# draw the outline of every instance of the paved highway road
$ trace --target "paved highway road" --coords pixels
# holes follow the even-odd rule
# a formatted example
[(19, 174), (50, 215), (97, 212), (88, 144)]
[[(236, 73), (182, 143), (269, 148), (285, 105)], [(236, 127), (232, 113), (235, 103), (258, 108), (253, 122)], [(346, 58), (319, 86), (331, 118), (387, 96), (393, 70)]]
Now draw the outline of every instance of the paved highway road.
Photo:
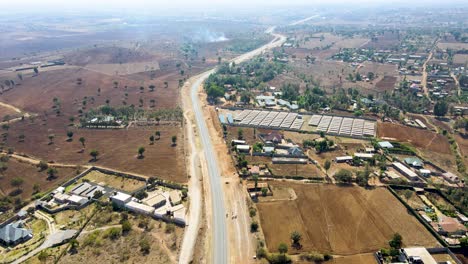
[[(224, 204), (224, 196), (222, 192), (221, 176), (219, 170), (218, 162), (210, 137), (207, 125), (200, 104), (198, 96), (198, 90), (200, 86), (216, 69), (213, 69), (202, 74), (191, 86), (191, 100), (196, 122), (198, 127), (202, 145), (205, 155), (206, 163), (209, 175), (209, 182), (211, 195), (213, 222), (212, 229), (212, 236), (213, 240), (212, 245), (213, 254), (212, 263), (221, 264), (228, 263), (228, 243), (226, 221), (226, 214)], [(274, 28), (270, 28), (267, 32), (275, 36), (275, 39), (269, 43), (251, 52), (244, 54), (233, 60), (238, 63), (248, 60), (266, 50), (280, 45), (285, 42), (285, 37), (281, 35), (277, 35), (273, 33)]]

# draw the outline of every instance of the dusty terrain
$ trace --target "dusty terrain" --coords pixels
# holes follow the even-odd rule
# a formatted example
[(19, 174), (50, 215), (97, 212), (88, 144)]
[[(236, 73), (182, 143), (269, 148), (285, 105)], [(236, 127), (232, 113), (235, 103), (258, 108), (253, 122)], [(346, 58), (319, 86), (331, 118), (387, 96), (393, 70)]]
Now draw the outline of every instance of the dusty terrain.
[(396, 124), (388, 123), (380, 123), (379, 121), (377, 128), (377, 133), (379, 137), (392, 138), (398, 141), (411, 143), (413, 145), (418, 148), (425, 149), (427, 150), (444, 154), (450, 154), (451, 152), (449, 143), (447, 139), (443, 136), (439, 134), (430, 131)]
[[(185, 183), (187, 179), (185, 171), (185, 166), (182, 128), (178, 125), (163, 125), (141, 128), (96, 130), (90, 129), (71, 129), (74, 133), (73, 141), (68, 143), (66, 134), (69, 129), (61, 118), (51, 118), (43, 126), (36, 120), (34, 124), (29, 121), (17, 122), (10, 130), (7, 145), (13, 147), (16, 152), (23, 153), (42, 160), (63, 163), (70, 163), (79, 165), (94, 164), (119, 170), (141, 174), (181, 183)], [(161, 131), (161, 138), (156, 140), (154, 144), (150, 145), (149, 137), (157, 131)], [(99, 150), (98, 160), (94, 162), (89, 154), (92, 149)], [(145, 147), (144, 158), (137, 159), (137, 151), (140, 146)], [(171, 138), (174, 134), (178, 137), (178, 142), (176, 146), (172, 145)], [(18, 138), (13, 135), (25, 134), (24, 142), (19, 142)], [(81, 136), (86, 139), (84, 151), (79, 139)], [(49, 137), (53, 133), (54, 137), (53, 144), (49, 144)]]
[(386, 246), (388, 241), (395, 232), (399, 232), (403, 237), (404, 246), (437, 246), (437, 241), (404, 207), (390, 192), (383, 188), (368, 190), (358, 187), (341, 187), (334, 185), (315, 184), (307, 185), (274, 182), (273, 185), (282, 185), (287, 184), (293, 188), (298, 197), (295, 201), (266, 202), (256, 204), (259, 210), (262, 228), (265, 235), (267, 247), (274, 252), (281, 241), (290, 244), (290, 233), (296, 230), (302, 234), (302, 248), (298, 250), (291, 249), (292, 253), (308, 251), (330, 252), (334, 254), (343, 255), (372, 252)]
[(21, 177), (24, 181), (21, 187), (22, 191), (19, 196), (24, 200), (29, 199), (33, 193), (33, 186), (37, 184), (40, 192), (49, 190), (59, 185), (69, 179), (77, 175), (77, 170), (72, 168), (58, 168), (56, 176), (58, 178), (52, 179), (48, 179), (47, 171), (43, 171), (39, 172), (37, 167), (30, 164), (18, 161), (12, 158), (11, 157), (7, 163), (8, 169), (0, 174), (0, 196), (6, 196), (16, 189), (10, 183), (13, 178), (17, 177)]

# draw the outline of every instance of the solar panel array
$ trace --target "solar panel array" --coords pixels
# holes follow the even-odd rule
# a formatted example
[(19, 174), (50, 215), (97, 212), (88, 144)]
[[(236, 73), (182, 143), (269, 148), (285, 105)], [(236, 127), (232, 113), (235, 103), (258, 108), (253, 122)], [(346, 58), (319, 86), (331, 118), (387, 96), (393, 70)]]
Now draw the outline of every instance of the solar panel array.
[(234, 120), (237, 121), (242, 121), (246, 116), (252, 112), (252, 110), (243, 110), (242, 112), (235, 116)]
[(369, 121), (363, 119), (357, 118), (344, 117), (321, 115), (313, 115), (310, 120), (308, 124), (311, 126), (317, 126), (317, 131), (321, 131), (326, 132), (332, 134), (337, 134), (342, 135), (359, 137), (368, 136), (375, 136), (375, 122)]
[[(361, 137), (366, 136), (375, 136), (375, 122), (358, 118), (321, 115), (313, 115), (307, 124), (310, 126), (316, 126), (318, 131), (337, 135)], [(234, 121), (241, 125), (246, 125), (266, 127), (290, 129), (300, 130), (302, 128), (304, 121), (302, 118), (298, 118), (298, 114), (294, 113), (270, 111), (252, 110), (243, 110), (234, 117)], [(228, 117), (228, 123), (230, 118)]]
[(249, 110), (244, 110), (235, 116), (234, 120), (236, 121), (241, 125), (246, 125), (268, 127), (280, 128), (291, 129), (296, 129), (298, 130), (302, 127), (303, 121), (302, 119), (297, 119), (298, 115), (297, 113), (279, 112), (271, 111)]

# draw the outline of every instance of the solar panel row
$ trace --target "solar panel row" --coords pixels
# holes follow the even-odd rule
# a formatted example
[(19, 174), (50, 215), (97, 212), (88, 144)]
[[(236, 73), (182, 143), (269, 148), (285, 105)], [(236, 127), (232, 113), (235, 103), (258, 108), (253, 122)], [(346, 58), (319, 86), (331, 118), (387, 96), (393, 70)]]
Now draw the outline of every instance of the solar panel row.
[(336, 116), (318, 115), (313, 115), (310, 120), (308, 124), (311, 126), (317, 126), (317, 131), (326, 132), (332, 134), (336, 134), (343, 135), (360, 137), (365, 136), (375, 136), (375, 122), (369, 121), (362, 119), (358, 118), (340, 117)]
[(287, 128), (295, 129), (299, 129), (302, 127), (303, 121), (302, 119), (297, 119), (298, 114), (296, 113), (279, 112), (271, 111), (248, 110), (244, 110), (235, 116), (234, 120), (236, 121), (241, 125), (247, 125), (268, 127)]

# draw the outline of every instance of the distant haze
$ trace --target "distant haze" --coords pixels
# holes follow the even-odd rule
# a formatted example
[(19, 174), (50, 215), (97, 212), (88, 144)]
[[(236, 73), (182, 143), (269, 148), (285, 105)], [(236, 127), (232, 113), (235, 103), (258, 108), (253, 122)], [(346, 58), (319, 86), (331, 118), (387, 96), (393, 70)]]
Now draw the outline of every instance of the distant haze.
[(146, 11), (154, 12), (154, 15), (165, 15), (157, 12), (158, 10), (178, 8), (181, 13), (185, 9), (219, 8), (232, 7), (246, 9), (254, 9), (259, 7), (276, 6), (290, 7), (297, 6), (308, 6), (315, 7), (323, 5), (342, 5), (362, 7), (379, 5), (394, 6), (418, 6), (422, 5), (426, 7), (433, 5), (451, 7), (457, 5), (467, 6), (467, 1), (463, 0), (447, 0), (443, 1), (437, 0), (396, 0), (392, 1), (384, 0), (321, 0), (317, 1), (311, 0), (168, 0), (81, 0), (77, 1), (61, 0), (0, 0), (0, 10), (5, 11), (21, 11), (25, 12), (30, 11), (40, 12), (45, 10), (50, 11), (69, 11), (90, 10), (97, 11), (101, 10), (120, 9), (128, 11)]

